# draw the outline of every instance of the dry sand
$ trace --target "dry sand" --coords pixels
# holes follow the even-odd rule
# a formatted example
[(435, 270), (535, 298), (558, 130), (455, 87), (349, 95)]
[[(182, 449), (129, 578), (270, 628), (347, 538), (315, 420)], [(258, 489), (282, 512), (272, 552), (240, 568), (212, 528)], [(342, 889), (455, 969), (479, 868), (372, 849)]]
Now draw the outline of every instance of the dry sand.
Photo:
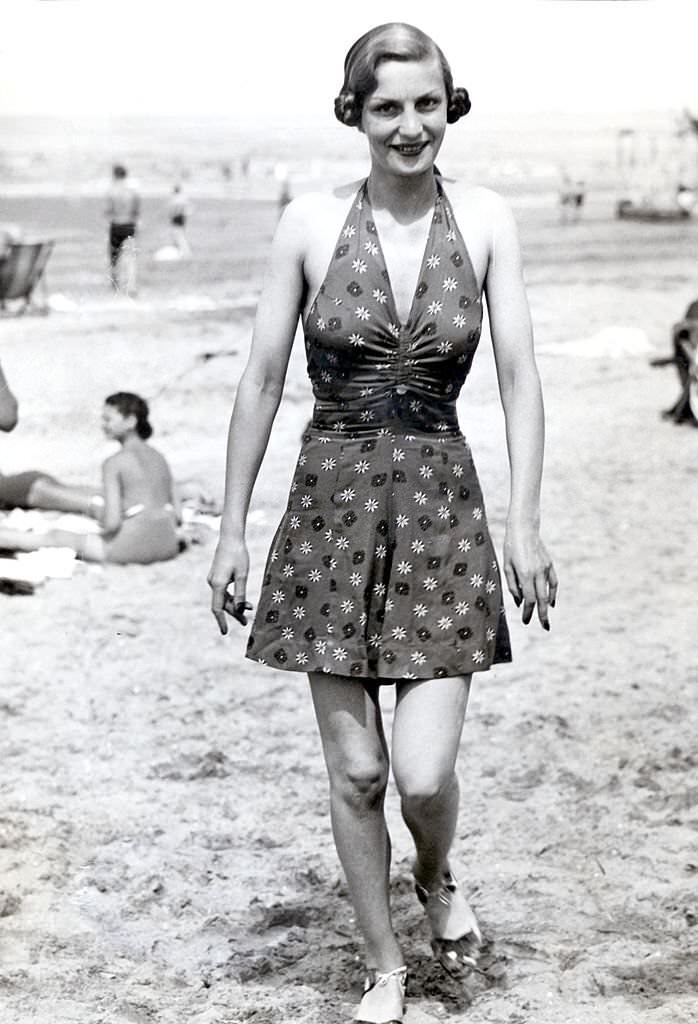
[[(698, 432), (659, 420), (678, 390), (673, 369), (650, 369), (646, 352), (619, 359), (568, 354), (563, 345), (609, 326), (642, 328), (657, 354), (668, 352), (669, 328), (695, 296), (696, 227), (622, 225), (592, 205), (580, 226), (559, 227), (553, 209), (526, 209), (520, 218), (549, 419), (543, 531), (559, 568), (561, 591), (551, 634), (521, 626), (509, 600), (515, 662), (475, 678), (459, 764), (462, 808), (455, 855), (487, 939), (486, 973), (456, 985), (430, 961), (427, 929), (409, 883), (410, 845), (391, 786), (387, 808), (394, 840), (394, 915), (413, 977), (408, 1024), (438, 1020), (501, 1024), (678, 1024), (698, 1018), (698, 799), (695, 524)], [(210, 616), (205, 580), (214, 538), (170, 563), (147, 567), (83, 567), (72, 581), (51, 581), (31, 597), (0, 597), (2, 767), (0, 819), (0, 1019), (3, 1024), (306, 1024), (349, 1020), (361, 980), (361, 950), (330, 834), (325, 776), (304, 678), (244, 662), (245, 631), (221, 639)], [(104, 238), (81, 207), (45, 200), (13, 214), (65, 230), (49, 268), (49, 288), (78, 304), (72, 312), (0, 321), (0, 358), (21, 402), (22, 425), (1, 443), (4, 470), (36, 465), (77, 482), (95, 481), (105, 449), (97, 425), (104, 395), (125, 387), (153, 397), (154, 438), (181, 480), (194, 479), (220, 497), (227, 418), (251, 333), (251, 303), (276, 215), (273, 206), (201, 202), (191, 233), (196, 258), (190, 264), (144, 265), (137, 302), (112, 301), (102, 284)], [(253, 602), (310, 403), (299, 345), (254, 501), (250, 531)], [(460, 404), (462, 423), (473, 444), (496, 541), (501, 546), (507, 484), (501, 411), (486, 337)], [(162, 243), (153, 207), (145, 250)], [(234, 353), (204, 362), (207, 352)]]

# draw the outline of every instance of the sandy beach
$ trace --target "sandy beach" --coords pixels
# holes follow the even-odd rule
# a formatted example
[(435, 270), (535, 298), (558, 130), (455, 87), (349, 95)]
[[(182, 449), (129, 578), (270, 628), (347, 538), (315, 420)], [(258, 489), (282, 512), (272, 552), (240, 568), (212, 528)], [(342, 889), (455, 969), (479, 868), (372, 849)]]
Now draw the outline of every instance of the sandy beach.
[[(427, 928), (409, 881), (410, 843), (391, 782), (387, 808), (394, 844), (394, 917), (413, 977), (407, 1024), (440, 1020), (486, 1024), (688, 1024), (698, 1016), (698, 805), (695, 510), (698, 502), (697, 431), (659, 419), (679, 391), (674, 369), (649, 367), (650, 356), (668, 354), (670, 329), (696, 295), (697, 224), (643, 225), (614, 221), (608, 197), (591, 197), (580, 224), (560, 226), (554, 203), (544, 194), (518, 211), (548, 419), (542, 531), (559, 567), (561, 591), (550, 634), (521, 624), (507, 597), (515, 661), (475, 678), (459, 764), (462, 807), (454, 858), (487, 939), (482, 971), (463, 985), (445, 976), (430, 959)], [(244, 661), (246, 629), (221, 639), (209, 611), (205, 578), (215, 542), (212, 533), (172, 562), (144, 567), (80, 567), (72, 580), (50, 580), (31, 597), (0, 596), (0, 750), (0, 1023), (5, 1024), (337, 1024), (350, 1018), (361, 987), (362, 953), (330, 834), (326, 781), (305, 678)], [(220, 500), (228, 416), (248, 349), (256, 298), (277, 213), (275, 203), (196, 197), (189, 263), (155, 263), (151, 255), (167, 239), (163, 197), (148, 200), (138, 297), (111, 297), (103, 281), (106, 239), (98, 200), (43, 196), (3, 201), (3, 218), (60, 238), (48, 267), (51, 314), (0, 319), (0, 360), (20, 402), (21, 424), (0, 445), (3, 471), (40, 467), (76, 484), (96, 482), (107, 447), (98, 431), (101, 402), (112, 390), (133, 389), (151, 400), (155, 438), (180, 481), (193, 481)], [(283, 506), (311, 398), (300, 337), (250, 516), (251, 600), (255, 603), (268, 546)], [(508, 489), (503, 424), (487, 333), (458, 406), (484, 488), (490, 525), (500, 554)], [(386, 687), (382, 697), (389, 722), (393, 692)]]

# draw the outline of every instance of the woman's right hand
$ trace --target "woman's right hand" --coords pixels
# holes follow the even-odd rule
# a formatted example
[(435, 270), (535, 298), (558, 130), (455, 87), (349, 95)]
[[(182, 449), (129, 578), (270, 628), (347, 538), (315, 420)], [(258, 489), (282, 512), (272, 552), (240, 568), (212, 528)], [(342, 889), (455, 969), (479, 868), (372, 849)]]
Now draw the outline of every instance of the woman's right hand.
[[(212, 592), (211, 609), (222, 635), (226, 635), (228, 631), (226, 614), (230, 615), (243, 625), (247, 624), (245, 613), (253, 606), (246, 601), (246, 588), (249, 565), (249, 555), (244, 539), (230, 541), (220, 539), (216, 549), (207, 580)], [(234, 586), (232, 596), (228, 589), (231, 582)]]

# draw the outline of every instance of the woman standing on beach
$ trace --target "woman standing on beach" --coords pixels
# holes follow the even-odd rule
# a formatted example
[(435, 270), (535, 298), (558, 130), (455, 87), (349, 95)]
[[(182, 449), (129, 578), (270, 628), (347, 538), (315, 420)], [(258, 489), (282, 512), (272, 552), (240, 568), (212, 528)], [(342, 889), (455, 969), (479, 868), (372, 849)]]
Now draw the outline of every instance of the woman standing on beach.
[(209, 576), (213, 612), (222, 633), (227, 633), (226, 613), (245, 623), (248, 556), (244, 535), (249, 501), (278, 406), (298, 316), (303, 316), (308, 367), (316, 400), (312, 422), (304, 437), (286, 512), (273, 540), (247, 656), (274, 667), (308, 674), (329, 776), (333, 833), (366, 949), (367, 983), (356, 1019), (379, 1024), (402, 1020), (406, 966), (391, 920), (389, 901), (390, 842), (383, 811), (390, 758), (377, 695), (380, 684), (395, 683), (396, 701), (390, 754), (405, 821), (415, 841), (414, 884), (432, 930), (434, 952), (448, 968), (473, 966), (480, 941), (479, 927), (448, 862), (460, 800), (455, 766), (472, 674), (511, 659), (498, 568), (470, 449), (459, 429), (455, 404), (477, 348), (486, 296), (506, 426), (512, 483), (503, 559), (507, 583), (528, 624), (535, 608), (545, 629), (558, 584), (538, 530), (543, 440), (543, 410), (515, 224), (502, 200), (489, 190), (444, 183), (434, 165), (447, 125), (469, 112), (467, 91), (454, 87), (449, 65), (432, 40), (414, 27), (394, 22), (369, 31), (350, 48), (335, 111), (341, 123), (359, 128), (368, 141), (372, 167), (367, 180), (326, 193), (301, 196), (288, 205), (277, 230), (248, 364), (239, 385), (229, 435), (225, 504), (220, 539)]

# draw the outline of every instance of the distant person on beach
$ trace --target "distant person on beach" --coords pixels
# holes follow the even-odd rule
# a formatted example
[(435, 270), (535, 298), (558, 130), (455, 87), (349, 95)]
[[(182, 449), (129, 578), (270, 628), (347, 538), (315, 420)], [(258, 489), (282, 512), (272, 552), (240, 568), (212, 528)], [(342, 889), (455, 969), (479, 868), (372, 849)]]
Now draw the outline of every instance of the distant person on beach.
[(678, 183), (676, 191), (676, 203), (683, 216), (689, 217), (692, 213), (695, 206), (697, 197), (695, 189), (682, 183)]
[(16, 398), (10, 388), (0, 363), (0, 431), (9, 432), (13, 430), (17, 424), (18, 420), (18, 404)]
[[(505, 579), (526, 625), (536, 611), (544, 630), (557, 594), (557, 576), (539, 532), (544, 416), (516, 225), (509, 209), (497, 193), (444, 178), (434, 168), (446, 128), (470, 111), (468, 92), (454, 86), (450, 66), (433, 40), (411, 25), (391, 23), (367, 31), (348, 51), (334, 113), (342, 124), (362, 130), (372, 160), (368, 179), (295, 198), (285, 209), (275, 235), (246, 370), (239, 382), (229, 431), (225, 497), (219, 542), (209, 574), (212, 613), (222, 634), (228, 631), (227, 615), (246, 623), (249, 558), (245, 535), (248, 507), (279, 404), (299, 316), (304, 329), (308, 368), (316, 400), (312, 422), (303, 439), (286, 510), (272, 541), (246, 656), (276, 669), (307, 673), (329, 777), (332, 828), (365, 950), (367, 984), (355, 1019), (374, 1023), (403, 1021), (406, 965), (389, 910), (390, 841), (383, 809), (391, 757), (403, 817), (414, 841), (413, 882), (431, 929), (434, 954), (449, 971), (473, 970), (482, 941), (478, 921), (456, 876), (450, 848), (458, 831), (459, 785), (455, 767), (473, 674), (512, 660), (502, 584), (472, 454), (458, 424), (456, 402), (478, 347), (486, 299), (506, 429), (511, 475), (503, 561)], [(390, 741), (382, 723), (379, 687), (395, 686), (395, 708)]]
[(278, 202), (279, 213), (281, 214), (292, 199), (292, 196), (288, 179), (284, 178), (281, 182), (279, 191)]
[(278, 207), (280, 216), (292, 199), (292, 195), (289, 178), (288, 169), (284, 163), (276, 163), (274, 170), (274, 175), (278, 183)]
[(89, 561), (117, 563), (148, 563), (171, 559), (181, 550), (177, 529), (179, 516), (170, 469), (164, 457), (146, 442), (152, 433), (147, 404), (137, 394), (118, 392), (106, 398), (102, 418), (103, 430), (107, 437), (120, 443), (122, 449), (107, 459), (103, 465), (103, 503), (99, 517), (102, 529), (98, 534), (83, 534), (55, 529), (40, 533), (0, 527), (0, 548), (18, 551), (30, 551), (53, 546), (74, 548), (79, 557)]
[(673, 326), (672, 335), (673, 355), (667, 359), (663, 358), (652, 360), (653, 365), (674, 364), (678, 374), (681, 390), (679, 396), (669, 409), (662, 412), (662, 418), (671, 420), (677, 424), (687, 424), (698, 427), (698, 299), (690, 304), (686, 311), (684, 318)]
[(22, 234), (20, 229), (16, 225), (8, 224), (0, 224), (0, 261), (6, 258), (10, 251), (11, 245), (21, 241)]
[(176, 184), (173, 189), (173, 193), (168, 205), (168, 212), (172, 235), (172, 242), (182, 258), (188, 258), (191, 254), (191, 250), (186, 233), (187, 220), (191, 212), (190, 204), (182, 189), (181, 184)]
[(579, 221), (586, 196), (586, 189), (585, 182), (581, 179), (574, 181), (565, 173), (562, 178), (559, 198), (560, 202), (561, 223), (575, 223)]
[[(115, 290), (124, 290), (128, 294), (134, 294), (137, 286), (137, 275), (135, 241), (140, 213), (140, 195), (129, 179), (127, 169), (121, 164), (114, 164), (112, 171), (112, 183), (107, 193), (105, 213), (109, 221), (109, 253), (110, 281)], [(120, 264), (125, 253), (129, 256), (125, 284), (123, 289), (120, 283)]]

